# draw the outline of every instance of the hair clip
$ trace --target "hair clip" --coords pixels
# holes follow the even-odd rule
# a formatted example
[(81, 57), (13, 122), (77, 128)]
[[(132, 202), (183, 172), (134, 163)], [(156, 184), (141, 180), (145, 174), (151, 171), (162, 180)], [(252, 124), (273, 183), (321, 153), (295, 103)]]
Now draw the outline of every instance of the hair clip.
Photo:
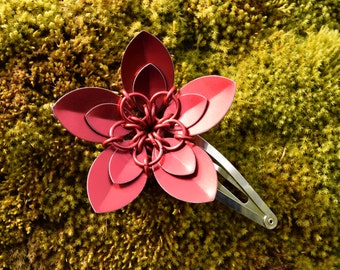
[[(124, 54), (121, 65), (121, 75), (123, 87), (119, 94), (103, 88), (87, 87), (74, 90), (61, 97), (52, 108), (55, 116), (68, 131), (82, 139), (97, 143), (102, 143), (105, 149), (94, 161), (88, 173), (87, 184), (88, 197), (94, 211), (100, 213), (114, 211), (127, 205), (139, 195), (144, 187), (148, 178), (153, 175), (161, 187), (170, 195), (180, 200), (192, 203), (210, 202), (217, 199), (250, 219), (267, 228), (272, 229), (277, 225), (277, 218), (248, 183), (226, 158), (211, 145), (199, 136), (217, 124), (225, 115), (229, 109), (234, 97), (236, 86), (235, 82), (227, 78), (219, 76), (206, 76), (200, 77), (186, 84), (178, 92), (174, 84), (174, 67), (169, 53), (159, 39), (147, 32), (142, 31), (129, 43)], [(236, 189), (236, 193), (218, 182), (218, 173)], [(240, 192), (247, 197), (244, 201), (236, 194)]]

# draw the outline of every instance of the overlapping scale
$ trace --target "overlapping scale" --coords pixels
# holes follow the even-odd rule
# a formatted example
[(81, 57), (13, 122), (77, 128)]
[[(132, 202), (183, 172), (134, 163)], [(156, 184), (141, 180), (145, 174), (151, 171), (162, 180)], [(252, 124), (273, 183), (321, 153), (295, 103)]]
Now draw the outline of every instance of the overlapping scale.
[(120, 97), (113, 92), (109, 90), (101, 88), (92, 87), (87, 87), (74, 90), (68, 93), (59, 99), (53, 107), (53, 111), (55, 115), (64, 127), (70, 132), (74, 135), (82, 139), (93, 142), (101, 142), (108, 138), (94, 131), (88, 124), (85, 117), (86, 113), (98, 105), (104, 103), (111, 103), (118, 104)]
[[(113, 183), (118, 184), (124, 184), (132, 181), (138, 177), (143, 171), (143, 168), (137, 165), (134, 160), (130, 152), (131, 151), (117, 151), (111, 156), (109, 163), (109, 174), (111, 179)], [(143, 160), (147, 155), (145, 150), (138, 155), (138, 159)]]
[(141, 69), (147, 65), (152, 64), (158, 68), (164, 76), (166, 83), (167, 91), (173, 86), (174, 82), (174, 70), (172, 61), (169, 53), (165, 47), (160, 40), (146, 31), (142, 31), (129, 43), (126, 49), (122, 60), (121, 69), (121, 75), (124, 88), (128, 92), (133, 92), (133, 86), (136, 75), (140, 72)]
[(108, 165), (111, 158), (115, 151), (113, 148), (109, 147), (102, 152), (96, 159), (92, 165), (89, 172), (87, 182), (87, 189), (88, 195), (91, 205), (95, 212), (99, 213), (110, 212), (121, 208), (132, 202), (141, 192), (145, 185), (147, 178), (146, 174), (141, 174), (134, 180), (126, 184), (113, 184), (109, 175), (109, 169)]
[[(204, 96), (197, 94), (191, 93), (193, 94), (187, 94), (177, 95), (180, 102), (180, 112), (178, 120), (183, 123), (185, 127), (190, 128), (200, 120), (204, 114), (208, 106), (208, 100)], [(177, 113), (176, 103), (172, 102), (167, 108), (164, 113), (164, 115), (173, 114)]]
[(186, 177), (182, 176), (183, 177), (172, 175), (163, 170), (161, 166), (153, 166), (154, 174), (157, 180), (160, 185), (167, 193), (176, 198), (187, 202), (196, 203), (200, 203), (213, 201), (215, 198), (217, 190), (217, 182), (218, 184), (217, 174), (210, 158), (201, 148), (197, 146), (193, 146), (192, 149), (195, 154), (196, 158), (196, 169), (195, 173)]
[[(119, 112), (119, 105), (111, 103), (103, 103), (105, 104), (100, 104), (96, 106), (91, 109), (85, 114), (85, 118), (89, 126), (95, 131), (101, 135), (106, 137), (110, 136), (109, 132), (111, 127), (118, 122), (122, 120), (122, 118)], [(114, 136), (119, 136), (117, 137), (123, 136), (131, 132), (129, 130), (125, 129), (119, 125), (115, 130)]]
[[(200, 134), (207, 131), (220, 122), (225, 115), (229, 109), (232, 103), (234, 96), (236, 88), (235, 82), (227, 78), (219, 76), (211, 75), (213, 76), (204, 76), (191, 81), (182, 87), (180, 91), (180, 95), (191, 94), (199, 94), (205, 97), (208, 101), (208, 105), (204, 114), (201, 119), (189, 128), (190, 135), (195, 135)], [(179, 118), (185, 118), (186, 113), (191, 112), (183, 111)]]
[[(159, 163), (162, 169), (168, 173), (177, 176), (187, 176), (191, 175), (195, 172), (196, 168), (196, 158), (194, 153), (192, 149), (189, 145), (185, 144), (182, 147), (174, 151), (171, 151), (164, 154)], [(172, 146), (179, 144), (179, 140), (172, 138), (166, 138), (165, 140)], [(157, 156), (158, 152), (155, 147), (153, 154), (153, 157)]]
[(137, 92), (141, 93), (147, 97), (151, 97), (156, 93), (158, 92), (167, 90), (167, 87), (165, 79), (163, 75), (159, 69), (154, 65), (152, 64), (148, 64), (141, 69), (136, 76), (133, 86), (133, 92)]

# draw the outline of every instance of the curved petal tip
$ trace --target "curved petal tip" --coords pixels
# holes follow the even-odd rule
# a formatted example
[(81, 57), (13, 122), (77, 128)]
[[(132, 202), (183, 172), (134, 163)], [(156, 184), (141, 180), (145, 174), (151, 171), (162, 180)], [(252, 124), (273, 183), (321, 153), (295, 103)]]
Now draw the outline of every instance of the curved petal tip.
[(183, 87), (180, 92), (181, 95), (188, 94), (199, 94), (205, 97), (208, 101), (208, 105), (204, 114), (200, 120), (191, 127), (189, 128), (190, 134), (193, 136), (207, 131), (217, 124), (225, 115), (229, 109), (232, 103), (235, 94), (236, 88), (236, 83), (230, 79), (220, 76), (213, 75), (211, 76), (206, 76), (198, 78), (190, 82)]
[(173, 86), (174, 82), (174, 70), (172, 61), (169, 53), (161, 41), (157, 38), (151, 34), (145, 31), (141, 31), (136, 37), (134, 37), (128, 45), (126, 49), (122, 60), (121, 67), (121, 74), (122, 80), (124, 87), (127, 92), (132, 92), (133, 88), (134, 79), (137, 73), (144, 67), (150, 64), (152, 64), (158, 68), (164, 77), (166, 82), (167, 90), (168, 90)]
[(111, 91), (106, 89), (93, 87), (87, 87), (74, 90), (61, 97), (56, 103), (53, 107), (53, 112), (57, 118), (66, 129), (74, 135), (82, 139), (93, 142), (101, 142), (106, 139), (105, 135), (96, 132), (89, 126), (85, 116), (90, 110), (98, 105), (105, 103), (118, 103), (119, 99), (118, 95)]
[[(179, 149), (175, 151), (171, 151), (164, 154), (159, 163), (162, 169), (171, 174), (177, 176), (188, 176), (194, 174), (196, 170), (196, 158), (194, 153), (192, 149), (189, 145), (185, 144)], [(170, 144), (170, 146), (174, 146), (180, 142), (176, 139), (172, 138), (168, 138), (164, 139)], [(156, 152), (156, 150), (153, 151)]]
[(146, 174), (142, 173), (134, 180), (126, 184), (113, 184), (109, 175), (109, 162), (112, 155), (114, 154), (115, 150), (111, 148), (107, 148), (98, 156), (92, 165), (88, 175), (87, 186), (88, 197), (95, 212), (102, 213), (117, 210), (127, 205), (135, 199), (141, 192), (146, 183), (147, 179)]
[(194, 151), (196, 158), (197, 162), (196, 166), (196, 170), (194, 174), (186, 177), (182, 177), (171, 175), (166, 172), (159, 166), (154, 168), (154, 174), (157, 180), (160, 185), (167, 193), (176, 198), (184, 201), (194, 203), (198, 203), (209, 202), (214, 200), (216, 195), (217, 189), (218, 180), (216, 171), (212, 162), (210, 158), (201, 148), (197, 146), (193, 146), (192, 150)]

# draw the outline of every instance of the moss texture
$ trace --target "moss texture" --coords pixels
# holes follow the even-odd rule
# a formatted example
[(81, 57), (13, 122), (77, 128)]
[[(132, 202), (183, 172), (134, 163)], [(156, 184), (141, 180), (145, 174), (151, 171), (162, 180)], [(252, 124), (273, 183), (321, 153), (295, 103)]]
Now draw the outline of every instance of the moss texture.
[[(339, 6), (336, 0), (268, 1), (142, 0), (113, 1), (107, 0), (49, 0), (0, 0), (0, 269), (272, 269), (339, 269), (339, 233), (340, 212), (338, 206), (340, 187), (340, 94), (339, 77), (340, 41), (338, 16)], [(219, 74), (236, 80), (238, 86), (234, 104), (224, 120), (206, 136), (242, 173), (259, 194), (278, 216), (279, 224), (275, 230), (269, 231), (251, 222), (218, 202), (206, 204), (189, 204), (170, 198), (151, 178), (139, 199), (120, 211), (107, 214), (93, 214), (86, 193), (86, 174), (92, 162), (101, 150), (101, 146), (85, 142), (72, 136), (60, 126), (51, 113), (50, 104), (69, 91), (82, 86), (99, 86), (119, 91), (121, 85), (119, 67), (124, 49), (132, 37), (142, 29), (157, 35), (170, 50), (175, 64), (176, 82), (179, 87), (190, 80), (202, 75)]]

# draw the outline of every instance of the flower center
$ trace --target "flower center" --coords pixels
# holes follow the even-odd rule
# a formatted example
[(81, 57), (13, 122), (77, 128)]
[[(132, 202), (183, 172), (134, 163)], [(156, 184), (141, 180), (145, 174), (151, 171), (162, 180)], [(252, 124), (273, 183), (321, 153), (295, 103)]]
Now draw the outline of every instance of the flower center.
[[(143, 167), (148, 174), (151, 167), (160, 161), (162, 157), (166, 152), (175, 151), (182, 147), (186, 140), (192, 139), (186, 127), (177, 119), (180, 111), (180, 103), (175, 94), (177, 88), (173, 87), (168, 91), (160, 91), (153, 95), (150, 100), (144, 95), (138, 92), (128, 93), (124, 90), (121, 91), (122, 97), (119, 108), (122, 120), (115, 123), (110, 130), (110, 138), (103, 142), (104, 146), (112, 145), (116, 148), (123, 151), (130, 151), (136, 164)], [(121, 137), (115, 135), (118, 128), (122, 128), (128, 131), (128, 135)], [(166, 113), (166, 108), (173, 102), (175, 107), (174, 113)], [(178, 144), (172, 146), (167, 140), (167, 138), (174, 138), (178, 140)], [(145, 149), (147, 156), (141, 160), (139, 156)]]

